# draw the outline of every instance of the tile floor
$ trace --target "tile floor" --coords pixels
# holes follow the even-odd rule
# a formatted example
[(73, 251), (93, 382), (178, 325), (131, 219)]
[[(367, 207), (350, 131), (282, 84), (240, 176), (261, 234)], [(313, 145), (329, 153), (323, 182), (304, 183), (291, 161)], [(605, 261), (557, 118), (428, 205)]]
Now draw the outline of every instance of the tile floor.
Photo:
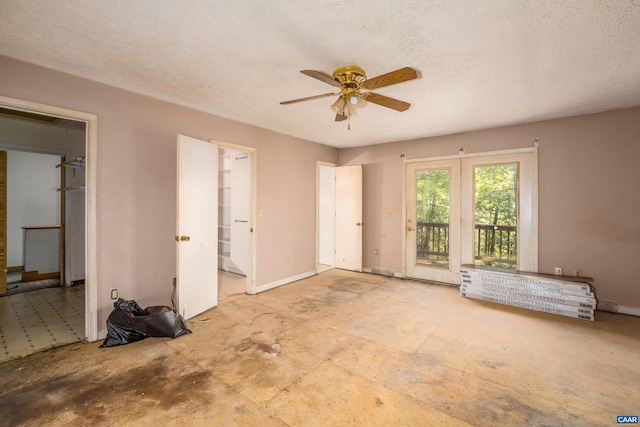
[(85, 338), (84, 309), (84, 285), (69, 288), (65, 287), (50, 288), (7, 296), (0, 299), (0, 363), (7, 360), (20, 357), (48, 348), (79, 341)]

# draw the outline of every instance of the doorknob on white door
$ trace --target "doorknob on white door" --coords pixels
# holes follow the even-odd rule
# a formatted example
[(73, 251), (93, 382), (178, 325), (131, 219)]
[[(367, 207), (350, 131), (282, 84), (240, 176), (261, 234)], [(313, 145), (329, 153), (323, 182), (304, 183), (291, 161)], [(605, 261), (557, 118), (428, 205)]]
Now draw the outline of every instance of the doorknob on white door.
[(190, 237), (188, 236), (182, 235), (184, 236), (175, 236), (175, 240), (178, 241), (189, 241), (190, 239)]

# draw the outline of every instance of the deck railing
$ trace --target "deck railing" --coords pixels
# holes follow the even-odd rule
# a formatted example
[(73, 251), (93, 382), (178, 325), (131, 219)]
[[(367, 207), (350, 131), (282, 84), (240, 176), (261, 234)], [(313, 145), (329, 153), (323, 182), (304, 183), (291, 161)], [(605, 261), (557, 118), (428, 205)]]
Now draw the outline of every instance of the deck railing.
[[(517, 248), (517, 227), (500, 225), (475, 225), (475, 260), (491, 263), (504, 263), (512, 266), (516, 266)], [(416, 231), (417, 259), (442, 260), (448, 258), (449, 248), (449, 223), (418, 222)]]

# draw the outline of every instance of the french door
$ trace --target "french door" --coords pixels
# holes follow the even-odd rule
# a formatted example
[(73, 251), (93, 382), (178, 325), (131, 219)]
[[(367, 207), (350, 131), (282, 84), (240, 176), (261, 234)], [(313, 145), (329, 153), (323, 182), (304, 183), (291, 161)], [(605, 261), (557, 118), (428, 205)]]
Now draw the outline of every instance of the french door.
[(407, 202), (406, 221), (406, 277), (453, 284), (459, 284), (458, 269), (461, 264), (473, 264), (510, 270), (537, 271), (537, 222), (536, 151), (521, 152), (493, 155), (483, 155), (410, 163), (406, 164), (406, 198)]
[(407, 164), (407, 224), (406, 228), (407, 256), (407, 268), (406, 275), (410, 277), (447, 283), (455, 283), (457, 279), (457, 270), (460, 264), (460, 159), (453, 159)]

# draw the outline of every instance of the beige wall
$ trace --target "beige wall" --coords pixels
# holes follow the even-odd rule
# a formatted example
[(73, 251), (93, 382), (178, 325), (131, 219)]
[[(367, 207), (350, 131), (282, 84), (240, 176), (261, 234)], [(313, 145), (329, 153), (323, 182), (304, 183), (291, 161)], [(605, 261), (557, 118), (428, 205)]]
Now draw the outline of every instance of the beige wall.
[[(532, 147), (536, 138), (540, 138), (539, 157), (539, 272), (553, 272), (554, 266), (562, 266), (566, 273), (573, 274), (575, 269), (581, 269), (584, 275), (594, 277), (597, 297), (624, 305), (640, 307), (640, 289), (637, 266), (640, 255), (640, 107), (629, 109), (453, 135), (340, 150), (340, 164), (364, 164), (364, 223), (363, 266), (403, 271), (402, 258), (403, 163), (399, 154), (404, 153), (408, 159), (455, 155), (461, 147), (468, 153)], [(392, 218), (386, 215), (387, 210), (394, 210)], [(373, 255), (373, 248), (379, 249), (379, 256)]]
[[(338, 163), (338, 150), (136, 94), (0, 56), (0, 95), (98, 114), (98, 323), (101, 329), (111, 308), (108, 289), (118, 287), (123, 298), (135, 298), (141, 305), (168, 304), (172, 279), (175, 275), (175, 140), (178, 133), (250, 146), (258, 149), (258, 206), (265, 214), (257, 222), (257, 286), (315, 270), (315, 186), (316, 160)], [(404, 153), (409, 158), (424, 158), (456, 154), (461, 147), (468, 153), (533, 146), (534, 138), (540, 138), (539, 163), (539, 271), (549, 272), (557, 265), (570, 272), (577, 268), (596, 279), (598, 298), (640, 307), (640, 289), (634, 267), (640, 257), (640, 166), (640, 107), (618, 111), (468, 133), (352, 149), (340, 150), (340, 164), (364, 164), (364, 266), (403, 271), (402, 256), (403, 163), (399, 154)], [(374, 247), (380, 250), (378, 257), (373, 255)], [(288, 262), (288, 254), (293, 254), (293, 262)]]
[[(98, 325), (101, 330), (112, 306), (108, 290), (117, 286), (123, 298), (136, 299), (141, 306), (169, 304), (175, 270), (176, 174), (176, 134), (181, 133), (201, 139), (213, 139), (258, 148), (258, 207), (265, 213), (256, 225), (258, 255), (256, 281), (260, 285), (315, 270), (315, 216), (316, 160), (337, 163), (337, 149), (288, 136), (147, 97), (4, 57), (0, 57), (0, 95), (91, 113), (98, 115), (97, 217), (98, 221)], [(288, 261), (288, 254), (293, 254), (293, 263)]]

